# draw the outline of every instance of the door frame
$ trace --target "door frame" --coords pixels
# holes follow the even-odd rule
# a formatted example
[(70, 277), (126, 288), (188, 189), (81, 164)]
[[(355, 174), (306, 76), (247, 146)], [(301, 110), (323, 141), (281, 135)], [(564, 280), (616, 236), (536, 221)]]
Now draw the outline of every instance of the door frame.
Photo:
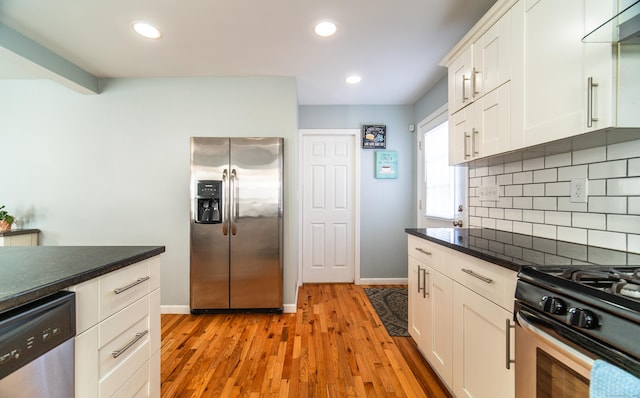
[[(360, 182), (361, 178), (360, 171), (360, 129), (299, 129), (298, 152), (298, 167), (304, 168), (304, 140), (305, 136), (352, 136), (354, 147), (354, 155), (353, 159), (354, 163), (353, 173), (355, 187), (354, 188), (353, 208), (354, 212), (354, 280), (356, 285), (360, 285)], [(298, 271), (298, 287), (303, 285), (303, 254), (301, 249), (303, 246), (303, 224), (304, 206), (303, 202), (304, 192), (304, 173), (298, 172), (298, 190), (296, 195), (300, 205), (298, 207)]]

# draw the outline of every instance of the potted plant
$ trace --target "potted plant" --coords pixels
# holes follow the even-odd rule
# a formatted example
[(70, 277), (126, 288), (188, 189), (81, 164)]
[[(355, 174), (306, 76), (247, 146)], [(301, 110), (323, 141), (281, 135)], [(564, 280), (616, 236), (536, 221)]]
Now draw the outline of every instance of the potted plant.
[(10, 231), (12, 225), (14, 221), (14, 216), (10, 215), (6, 210), (4, 210), (5, 206), (3, 205), (1, 206), (0, 207), (0, 231), (4, 232), (5, 231)]

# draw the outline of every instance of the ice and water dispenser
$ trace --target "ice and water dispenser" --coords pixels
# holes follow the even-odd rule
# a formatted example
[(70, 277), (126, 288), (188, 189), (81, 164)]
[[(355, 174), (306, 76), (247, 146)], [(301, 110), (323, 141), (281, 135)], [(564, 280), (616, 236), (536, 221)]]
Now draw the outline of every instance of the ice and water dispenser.
[(196, 207), (195, 222), (198, 223), (209, 224), (222, 223), (222, 181), (216, 180), (201, 180), (196, 182)]

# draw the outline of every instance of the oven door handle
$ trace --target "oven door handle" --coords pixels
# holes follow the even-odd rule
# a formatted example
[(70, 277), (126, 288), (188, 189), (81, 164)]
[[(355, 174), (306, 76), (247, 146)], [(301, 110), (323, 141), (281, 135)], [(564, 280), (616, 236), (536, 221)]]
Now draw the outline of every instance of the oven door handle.
[(564, 339), (552, 330), (547, 328), (543, 329), (529, 320), (531, 318), (536, 318), (535, 314), (521, 308), (516, 314), (516, 319), (519, 326), (530, 334), (534, 338), (545, 343), (551, 347), (557, 350), (570, 359), (589, 370), (593, 367), (594, 359), (588, 356), (576, 349), (568, 345), (561, 340)]

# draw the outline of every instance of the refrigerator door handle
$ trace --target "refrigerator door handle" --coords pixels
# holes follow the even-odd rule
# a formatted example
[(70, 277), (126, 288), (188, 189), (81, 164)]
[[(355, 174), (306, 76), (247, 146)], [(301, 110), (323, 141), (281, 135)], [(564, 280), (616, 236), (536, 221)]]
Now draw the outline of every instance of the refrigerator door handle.
[(232, 169), (230, 176), (231, 186), (231, 205), (230, 212), (231, 210), (230, 221), (230, 226), (232, 235), (236, 235), (236, 223), (238, 215), (238, 196), (239, 192), (238, 187), (238, 179), (236, 170)]
[(228, 173), (227, 169), (224, 169), (222, 177), (222, 229), (223, 235), (227, 236), (227, 228), (228, 210), (227, 203), (224, 202), (227, 197), (227, 193), (228, 185), (227, 187), (228, 179)]

